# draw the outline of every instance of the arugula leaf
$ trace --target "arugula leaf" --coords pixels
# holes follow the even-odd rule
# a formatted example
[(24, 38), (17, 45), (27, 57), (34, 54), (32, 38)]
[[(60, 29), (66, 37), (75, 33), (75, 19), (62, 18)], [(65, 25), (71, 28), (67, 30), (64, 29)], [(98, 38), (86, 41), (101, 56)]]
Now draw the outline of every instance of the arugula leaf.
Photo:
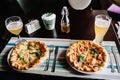
[(83, 61), (84, 60), (84, 56), (82, 55), (81, 54), (78, 58), (78, 62)]
[(27, 47), (28, 50), (32, 49), (30, 48), (30, 44), (28, 44)]
[(18, 56), (18, 58), (24, 62), (25, 64), (29, 64), (25, 61), (25, 58), (23, 56), (22, 58), (20, 54), (22, 53), (19, 53)]
[(20, 60), (24, 60), (21, 56), (21, 52), (20, 54), (19, 52), (18, 57)]
[(38, 58), (39, 60), (42, 54), (39, 52), (33, 52), (29, 54), (35, 54)]
[(93, 47), (88, 50), (95, 52), (93, 53), (98, 53), (98, 50), (95, 48)]

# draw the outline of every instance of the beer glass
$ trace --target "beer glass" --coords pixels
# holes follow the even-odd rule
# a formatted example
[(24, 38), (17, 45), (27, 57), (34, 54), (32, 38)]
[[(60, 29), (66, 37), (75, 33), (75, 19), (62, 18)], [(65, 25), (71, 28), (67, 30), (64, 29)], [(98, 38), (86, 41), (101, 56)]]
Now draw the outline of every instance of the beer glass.
[(10, 16), (12, 17), (8, 17), (5, 21), (5, 25), (7, 29), (10, 33), (15, 34), (18, 38), (18, 40), (16, 42), (17, 45), (20, 41), (21, 43), (20, 35), (19, 35), (23, 28), (23, 23), (20, 17), (18, 16)]
[(95, 32), (95, 39), (93, 41), (99, 44), (101, 44), (104, 38), (104, 37), (108, 30), (110, 26), (112, 19), (110, 16), (102, 14), (98, 14), (100, 15), (96, 15), (95, 20), (94, 28)]

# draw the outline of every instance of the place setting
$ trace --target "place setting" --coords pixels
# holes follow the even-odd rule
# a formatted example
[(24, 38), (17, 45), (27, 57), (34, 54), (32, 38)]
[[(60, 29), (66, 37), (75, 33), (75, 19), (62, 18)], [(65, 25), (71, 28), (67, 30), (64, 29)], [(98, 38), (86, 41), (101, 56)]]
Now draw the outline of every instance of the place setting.
[[(23, 23), (20, 17), (19, 16), (15, 16), (7, 18), (5, 21), (6, 26), (7, 30), (13, 34), (17, 35), (19, 37), (12, 37), (6, 45), (1, 54), (2, 55), (6, 55), (7, 53), (7, 63), (10, 68), (11, 69), (18, 72), (23, 73), (29, 73), (45, 75), (49, 75), (67, 77), (83, 77), (90, 78), (103, 76), (104, 79), (107, 75), (108, 76), (119, 78), (120, 71), (119, 52), (115, 42), (113, 41), (104, 41), (104, 39), (112, 23), (111, 24), (112, 19), (109, 15), (99, 14), (95, 16), (94, 23), (94, 28), (95, 35), (93, 40), (83, 39), (70, 39), (50, 38), (40, 38), (30, 37), (32, 38), (26, 37), (20, 37), (20, 31), (21, 33), (23, 27)], [(49, 31), (54, 30), (55, 28), (56, 15), (53, 13), (46, 13), (41, 16), (45, 29)], [(27, 24), (25, 25), (28, 34), (33, 33), (29, 31), (30, 27), (32, 27), (37, 26), (36, 30), (41, 28), (40, 23), (38, 28), (38, 25), (33, 25), (33, 23), (39, 23), (39, 21), (38, 20), (34, 20)], [(65, 22), (69, 24), (69, 28), (71, 27), (69, 22), (68, 18), (68, 14), (66, 14), (66, 16), (62, 12), (62, 17), (67, 17), (68, 22)], [(65, 20), (61, 19), (60, 26), (61, 28), (64, 21)], [(66, 11), (67, 7), (64, 7), (62, 11)], [(0, 56), (0, 61), (2, 58), (2, 56)], [(69, 32), (65, 34), (68, 34), (71, 30), (69, 30)], [(11, 51), (7, 52), (5, 52), (9, 50)], [(52, 16), (52, 17), (49, 16), (53, 15)]]
[(77, 79), (83, 80), (81, 79), (90, 80), (119, 80), (120, 78), (120, 23), (119, 19), (120, 9), (119, 0), (46, 0), (48, 1), (42, 0), (26, 0), (28, 1), (20, 0), (6, 0), (1, 2), (1, 6), (0, 29), (1, 34), (0, 39), (0, 65), (1, 79), (6, 80), (10, 79), (19, 80), (17, 79), (24, 80), (32, 80), (36, 79), (47, 80), (51, 79), (52, 80), (73, 80)]
[[(110, 48), (112, 47), (106, 42), (105, 41), (103, 47), (93, 42), (88, 40), (68, 40), (66, 41), (62, 39), (59, 39), (59, 43), (57, 39), (49, 39), (51, 38), (46, 39), (40, 38), (34, 38), (28, 39), (30, 38), (24, 38), (27, 40), (31, 42), (35, 39), (36, 40), (38, 40), (38, 42), (43, 41), (44, 41), (47, 46), (47, 48), (46, 49), (47, 51), (45, 59), (44, 58), (43, 62), (39, 63), (36, 66), (32, 67), (32, 64), (30, 68), (21, 70), (13, 67), (10, 62), (10, 55), (15, 53), (13, 52), (9, 52), (7, 60), (9, 65), (13, 70), (21, 72), (25, 72), (38, 74), (42, 74), (46, 75), (51, 74), (53, 73), (54, 75), (63, 76), (62, 74), (56, 74), (59, 73), (63, 73), (67, 75), (65, 76), (74, 76), (82, 73), (84, 74), (88, 74), (85, 76), (100, 75), (104, 74), (107, 75), (119, 75), (119, 72), (116, 70), (119, 69), (115, 66), (117, 66), (114, 60), (115, 60), (113, 56), (112, 58), (113, 63), (113, 67), (115, 70), (115, 72), (111, 72), (111, 66), (112, 66), (109, 62), (109, 57), (108, 50), (112, 49)], [(57, 53), (55, 66), (55, 70), (54, 73), (52, 71), (52, 67), (54, 62), (54, 55), (56, 51)], [(15, 38), (13, 37), (7, 45), (5, 49), (13, 47), (15, 46), (10, 44), (12, 43), (10, 42), (14, 41)], [(115, 45), (116, 44), (112, 42), (108, 42), (111, 44), (115, 47), (115, 51), (113, 52), (118, 53), (117, 47), (116, 49)], [(57, 52), (55, 48), (56, 47), (51, 46), (51, 44), (56, 44), (57, 41), (57, 45), (59, 48)], [(38, 54), (36, 53), (31, 53), (29, 54), (34, 56), (34, 57), (38, 59)], [(48, 70), (45, 70), (46, 66), (49, 63)], [(16, 45), (16, 48), (14, 48), (14, 51), (17, 50), (19, 51), (19, 48), (18, 50)], [(96, 69), (95, 71), (91, 69), (95, 69), (93, 68), (92, 68), (93, 66), (97, 68)], [(23, 59), (18, 58), (23, 62), (25, 60)], [(81, 68), (80, 64), (84, 64), (83, 68), (82, 66)], [(88, 66), (88, 70), (87, 65), (92, 67), (90, 69)], [(49, 52), (49, 51), (53, 48), (53, 51)], [(117, 58), (120, 56), (117, 53)], [(98, 60), (98, 54), (100, 58)], [(108, 49), (107, 51), (107, 47), (110, 47)], [(13, 60), (13, 64), (15, 63)], [(24, 64), (28, 64), (26, 63), (24, 62)], [(23, 44), (28, 44), (26, 43), (25, 43)], [(111, 55), (112, 57), (113, 55), (113, 54)], [(49, 62), (46, 62), (48, 61), (49, 59)], [(32, 48), (31, 45), (30, 47)], [(88, 49), (87, 51), (85, 50)], [(88, 63), (87, 61), (88, 58)], [(19, 44), (18, 46), (20, 46)], [(47, 49), (49, 49), (48, 51)], [(7, 50), (3, 50), (5, 51)], [(21, 56), (23, 56), (22, 54)], [(50, 55), (50, 59), (49, 58)], [(34, 51), (34, 48), (33, 49)], [(74, 52), (75, 51), (77, 52)], [(100, 53), (102, 54), (99, 54)], [(89, 71), (90, 70), (92, 71)]]

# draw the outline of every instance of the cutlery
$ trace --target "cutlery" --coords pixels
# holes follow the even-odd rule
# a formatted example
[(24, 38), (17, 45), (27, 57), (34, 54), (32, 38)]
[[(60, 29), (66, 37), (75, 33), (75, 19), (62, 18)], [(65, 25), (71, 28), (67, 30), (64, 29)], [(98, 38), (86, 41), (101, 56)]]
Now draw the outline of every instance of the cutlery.
[(117, 32), (118, 36), (119, 39), (120, 37), (120, 27), (119, 27)]
[(59, 47), (58, 46), (55, 48), (54, 61), (52, 67), (52, 68), (51, 72), (55, 72), (56, 59), (57, 58), (58, 50)]
[(115, 72), (115, 70), (113, 64), (111, 52), (112, 51), (106, 48), (109, 55), (111, 68), (111, 72)]
[(116, 22), (115, 26), (118, 31), (119, 26)]
[[(120, 38), (120, 21), (119, 22), (118, 20), (117, 25), (118, 23), (117, 28), (118, 26), (117, 30), (118, 38)], [(115, 24), (115, 26), (116, 26), (116, 25)]]
[(46, 62), (46, 67), (45, 65), (44, 71), (47, 71), (49, 69), (49, 65), (51, 53), (55, 52), (54, 51), (54, 45), (50, 45), (51, 49), (49, 51), (49, 57)]
[(120, 37), (120, 21), (118, 21), (115, 25), (115, 26), (117, 30), (116, 33), (117, 31), (117, 35), (119, 39)]
[(120, 27), (120, 21), (117, 21), (117, 22)]
[(115, 52), (115, 47), (112, 47), (112, 51), (115, 58), (116, 63), (118, 68), (118, 72), (120, 73), (120, 68), (119, 61), (117, 57), (117, 54)]

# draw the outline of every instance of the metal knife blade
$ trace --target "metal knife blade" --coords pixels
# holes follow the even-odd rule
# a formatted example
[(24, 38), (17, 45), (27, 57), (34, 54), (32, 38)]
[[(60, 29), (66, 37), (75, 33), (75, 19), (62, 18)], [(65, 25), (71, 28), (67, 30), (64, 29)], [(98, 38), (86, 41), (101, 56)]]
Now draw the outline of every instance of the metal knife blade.
[(59, 47), (57, 46), (56, 45), (54, 57), (54, 62), (53, 63), (51, 72), (55, 72), (56, 59), (57, 57)]

